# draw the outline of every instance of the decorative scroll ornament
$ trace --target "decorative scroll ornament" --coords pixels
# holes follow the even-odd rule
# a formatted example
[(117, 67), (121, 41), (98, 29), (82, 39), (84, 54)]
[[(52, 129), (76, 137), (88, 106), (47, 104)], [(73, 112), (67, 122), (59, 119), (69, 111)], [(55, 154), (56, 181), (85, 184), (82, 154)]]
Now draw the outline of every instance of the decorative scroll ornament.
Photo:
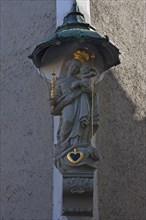
[(83, 160), (84, 158), (84, 153), (80, 151), (77, 151), (76, 147), (75, 149), (67, 154), (67, 158), (72, 164), (76, 164)]
[(81, 194), (87, 192), (91, 192), (92, 190), (93, 183), (93, 179), (88, 177), (75, 177), (71, 178), (67, 178), (66, 188), (68, 189), (69, 186), (69, 190), (72, 194), (76, 193)]

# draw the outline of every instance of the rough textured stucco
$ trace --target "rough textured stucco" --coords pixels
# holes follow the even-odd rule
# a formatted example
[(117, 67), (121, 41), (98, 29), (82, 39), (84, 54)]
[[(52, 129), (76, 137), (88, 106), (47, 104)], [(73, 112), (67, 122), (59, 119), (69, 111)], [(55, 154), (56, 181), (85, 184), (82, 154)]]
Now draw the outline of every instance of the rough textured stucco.
[(99, 86), (101, 118), (100, 127), (98, 132), (97, 145), (103, 155), (103, 159), (100, 164), (98, 177), (99, 189), (100, 220), (146, 220), (146, 190), (145, 177), (146, 179), (145, 166), (145, 142), (146, 126), (145, 121), (146, 97), (146, 82), (144, 50), (145, 47), (144, 42), (145, 38), (144, 25), (144, 21), (145, 5), (144, 1), (128, 0), (103, 0), (91, 0), (91, 8), (92, 24), (96, 27), (98, 32), (104, 35), (108, 35), (114, 44), (118, 46), (121, 52), (121, 65), (108, 72), (107, 76)]
[(1, 220), (51, 220), (52, 194), (52, 133), (51, 128), (52, 120), (49, 111), (49, 103), (48, 88), (46, 84), (42, 79), (38, 77), (37, 72), (33, 64), (29, 61), (27, 56), (31, 53), (35, 46), (45, 39), (54, 29), (55, 25), (55, 1), (32, 1), (28, 0), (18, 1), (1, 1), (1, 54), (2, 64), (1, 87), (1, 126), (2, 130), (1, 151), (1, 191), (2, 195), (1, 204)]

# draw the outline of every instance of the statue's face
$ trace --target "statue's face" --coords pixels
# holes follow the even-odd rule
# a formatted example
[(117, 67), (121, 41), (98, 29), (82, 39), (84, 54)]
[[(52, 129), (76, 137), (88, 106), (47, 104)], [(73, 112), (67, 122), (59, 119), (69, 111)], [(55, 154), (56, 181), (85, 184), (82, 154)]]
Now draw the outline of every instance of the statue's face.
[(75, 75), (79, 73), (80, 67), (80, 63), (74, 61), (73, 60), (70, 64), (68, 69), (69, 75)]

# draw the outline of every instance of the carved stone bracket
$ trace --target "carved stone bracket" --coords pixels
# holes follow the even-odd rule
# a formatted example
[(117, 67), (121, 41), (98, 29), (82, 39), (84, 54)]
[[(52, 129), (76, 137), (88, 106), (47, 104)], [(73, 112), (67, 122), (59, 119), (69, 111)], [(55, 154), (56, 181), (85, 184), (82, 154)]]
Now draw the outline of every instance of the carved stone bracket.
[(88, 173), (82, 172), (78, 173), (67, 173), (69, 174), (64, 173), (63, 176), (63, 212), (62, 214), (66, 216), (93, 216), (93, 198), (94, 178), (94, 173), (92, 172)]

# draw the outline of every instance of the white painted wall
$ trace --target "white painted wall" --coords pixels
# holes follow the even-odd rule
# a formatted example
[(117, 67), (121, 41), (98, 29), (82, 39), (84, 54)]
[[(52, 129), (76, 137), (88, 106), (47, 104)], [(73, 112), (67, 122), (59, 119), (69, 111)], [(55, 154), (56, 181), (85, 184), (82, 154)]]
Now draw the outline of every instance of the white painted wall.
[[(63, 220), (67, 219), (65, 217), (61, 217), (62, 203), (62, 176), (56, 168), (54, 165), (53, 170), (53, 202), (52, 215), (52, 219), (55, 220)], [(63, 23), (63, 19), (65, 15), (69, 12), (73, 1), (71, 0), (56, 0), (56, 25), (58, 26), (62, 24)], [(59, 122), (59, 117), (54, 117), (54, 129), (53, 127), (54, 133), (54, 144), (57, 143), (57, 138), (56, 140), (57, 135), (57, 131)]]

